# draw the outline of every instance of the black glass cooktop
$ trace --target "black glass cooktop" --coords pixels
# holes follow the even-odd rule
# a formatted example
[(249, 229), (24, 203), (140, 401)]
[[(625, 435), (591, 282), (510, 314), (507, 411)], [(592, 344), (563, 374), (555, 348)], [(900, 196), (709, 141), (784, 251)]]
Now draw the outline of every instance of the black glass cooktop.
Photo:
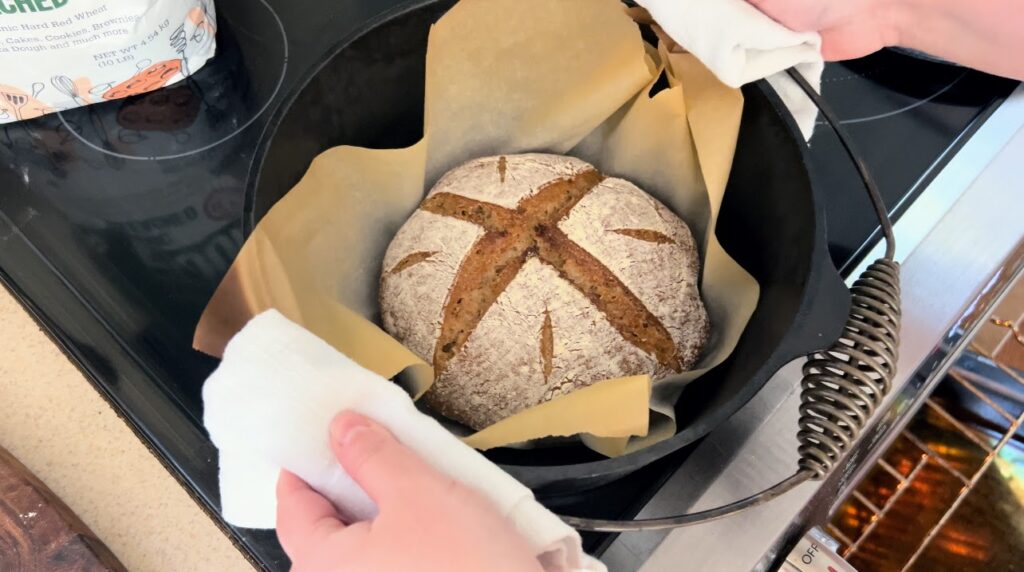
[[(218, 0), (218, 56), (189, 80), (154, 93), (0, 127), (0, 277), (166, 464), (214, 515), (217, 510), (216, 452), (202, 430), (200, 387), (216, 362), (189, 349), (193, 328), (205, 303), (242, 244), (244, 195), (255, 151), (272, 110), (327, 51), (403, 1), (392, 0), (319, 0), (306, 2)], [(900, 214), (935, 173), (1017, 84), (968, 70), (884, 52), (865, 59), (827, 67), (824, 91), (864, 153), (894, 214)], [(826, 192), (831, 251), (838, 267), (849, 267), (870, 241), (876, 225), (854, 170), (827, 127), (820, 126), (811, 146), (813, 176)], [(617, 518), (637, 509), (688, 452), (683, 451), (604, 489), (546, 500), (552, 506), (575, 514)], [(272, 533), (230, 530), (266, 569), (283, 569), (287, 564)], [(587, 536), (588, 546), (597, 551), (607, 538)]]

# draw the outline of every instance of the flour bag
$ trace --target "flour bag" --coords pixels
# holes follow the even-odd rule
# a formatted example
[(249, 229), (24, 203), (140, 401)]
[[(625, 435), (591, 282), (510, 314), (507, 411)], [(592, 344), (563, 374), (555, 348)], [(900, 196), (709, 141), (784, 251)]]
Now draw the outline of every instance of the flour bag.
[(198, 70), (214, 55), (216, 23), (213, 0), (0, 0), (0, 124), (31, 119), (45, 114), (149, 92), (181, 80)]

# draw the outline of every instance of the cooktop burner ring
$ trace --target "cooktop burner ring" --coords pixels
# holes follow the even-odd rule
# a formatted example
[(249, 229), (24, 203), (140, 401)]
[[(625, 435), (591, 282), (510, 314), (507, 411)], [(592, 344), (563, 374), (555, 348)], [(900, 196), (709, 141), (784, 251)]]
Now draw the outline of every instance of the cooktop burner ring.
[[(892, 118), (931, 104), (971, 105), (969, 101), (963, 101), (964, 93), (959, 87), (972, 71), (966, 68), (945, 62), (915, 58), (902, 52), (886, 49), (864, 57), (827, 66), (823, 75), (821, 93), (837, 108), (841, 125), (854, 125)], [(825, 124), (819, 120), (817, 124)]]
[[(842, 125), (862, 123), (886, 118), (909, 111), (926, 104), (945, 94), (964, 78), (969, 73), (966, 69), (948, 84), (927, 97), (919, 100), (908, 105), (891, 111), (869, 116), (859, 117), (839, 120)], [(824, 122), (819, 122), (819, 124), (824, 124)]]
[[(96, 118), (96, 114), (91, 114), (91, 125), (99, 134), (100, 143), (93, 141), (82, 134), (84, 130), (65, 117), (65, 112), (57, 112), (63, 128), (76, 139), (88, 147), (105, 155), (127, 160), (142, 161), (158, 161), (179, 159), (199, 154), (210, 150), (235, 137), (253, 124), (266, 113), (283, 87), (289, 63), (289, 44), (287, 32), (281, 18), (267, 0), (257, 0), (266, 10), (280, 35), (281, 51), (281, 66), (273, 86), (269, 93), (256, 111), (226, 134), (196, 148), (175, 153), (161, 154), (137, 154), (125, 153), (114, 149), (106, 129)], [(166, 88), (136, 97), (141, 98), (162, 96), (175, 89), (189, 88), (196, 84), (194, 75)], [(188, 133), (184, 131), (168, 131), (168, 136), (179, 144), (187, 142)], [(137, 130), (129, 130), (128, 135), (121, 137), (119, 143), (130, 144), (137, 142), (127, 138), (133, 136), (132, 133), (140, 135), (144, 133)], [(219, 46), (215, 58), (224, 58)], [(202, 88), (198, 87), (200, 97), (205, 98)], [(206, 66), (216, 64), (212, 59)], [(123, 107), (128, 100), (120, 100)], [(196, 73), (203, 73), (203, 68)], [(88, 111), (87, 107), (80, 111)]]

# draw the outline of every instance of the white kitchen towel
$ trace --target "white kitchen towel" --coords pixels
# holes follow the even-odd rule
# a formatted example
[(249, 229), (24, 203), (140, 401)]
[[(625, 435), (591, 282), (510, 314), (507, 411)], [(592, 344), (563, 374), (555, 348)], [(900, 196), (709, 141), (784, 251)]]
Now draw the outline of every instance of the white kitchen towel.
[(375, 504), (338, 464), (329, 445), (329, 423), (342, 410), (358, 411), (384, 425), (405, 445), (418, 452), (436, 468), (490, 498), (533, 547), (543, 568), (550, 572), (604, 572), (605, 566), (582, 551), (580, 535), (536, 501), (531, 491), (473, 449), (467, 446), (433, 419), (419, 412), (407, 394), (400, 387), (361, 367), (312, 334), (272, 310), (257, 316), (227, 344), (222, 363), (203, 387), (204, 422), (220, 454), (220, 488), (223, 515), (228, 522), (240, 527), (267, 529), (275, 527), (276, 509), (275, 484), (281, 467), (296, 474), (331, 501), (350, 522), (371, 519), (378, 513)]
[(650, 13), (653, 18), (675, 41), (705, 64), (722, 82), (732, 87), (737, 87), (766, 77), (794, 116), (806, 139), (812, 136), (818, 110), (793, 80), (785, 74), (785, 70), (795, 66), (816, 90), (820, 90), (824, 62), (821, 53), (821, 39), (819, 34), (794, 32), (766, 15), (745, 0), (638, 0)]

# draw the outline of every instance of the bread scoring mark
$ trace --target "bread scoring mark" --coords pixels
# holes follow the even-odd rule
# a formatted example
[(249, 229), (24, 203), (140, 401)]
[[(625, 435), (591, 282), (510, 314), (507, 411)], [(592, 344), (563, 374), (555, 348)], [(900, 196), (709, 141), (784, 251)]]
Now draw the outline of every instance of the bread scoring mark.
[(625, 228), (623, 229), (613, 229), (612, 232), (618, 234), (639, 240), (652, 243), (661, 244), (675, 244), (675, 241), (670, 237), (658, 231), (647, 229), (639, 229)]
[[(581, 200), (603, 181), (604, 177), (593, 168), (559, 179), (542, 186), (535, 194), (520, 201), (514, 210), (446, 192), (434, 194), (426, 199), (420, 208), (432, 213), (474, 223), (486, 231), (464, 257), (442, 310), (441, 330), (435, 346), (433, 364), (436, 377), (440, 377), (465, 344), (479, 323), (522, 268), (528, 258), (535, 257), (553, 267), (571, 284), (582, 293), (605, 315), (609, 322), (628, 342), (653, 356), (664, 366), (680, 372), (682, 368), (678, 350), (666, 328), (622, 282), (598, 260), (568, 238), (557, 226)], [(545, 343), (542, 329), (541, 350), (543, 359)], [(551, 373), (546, 368), (545, 379)]]
[(500, 183), (504, 184), (506, 180), (507, 168), (507, 156), (501, 156), (498, 161), (497, 167), (500, 178)]
[(536, 228), (541, 220), (556, 222), (568, 214), (583, 197), (604, 179), (596, 170), (590, 169), (567, 179), (559, 179), (544, 186), (535, 195), (523, 199), (514, 210), (448, 193), (438, 193), (425, 200), (421, 208), (435, 214), (444, 215), (476, 224), (484, 228), (486, 232), (471, 248), (463, 260), (442, 311), (441, 331), (435, 346), (433, 363), (436, 377), (440, 376), (464, 345), (483, 317), (530, 257), (537, 254)]
[(553, 354), (554, 350), (553, 331), (553, 325), (551, 319), (549, 310), (545, 307), (544, 320), (541, 330), (541, 349), (540, 347), (542, 361), (544, 382), (547, 386), (553, 369)]
[(631, 344), (655, 357), (661, 365), (677, 372), (682, 372), (682, 363), (677, 346), (665, 326), (622, 281), (594, 256), (571, 240), (559, 229), (553, 226), (544, 228), (540, 236), (539, 249), (541, 259), (554, 267), (560, 275), (587, 297), (605, 316), (614, 328)]
[(388, 275), (392, 275), (397, 274), (411, 267), (428, 260), (437, 254), (437, 252), (419, 251), (408, 255), (396, 264), (388, 273)]
[(469, 222), (481, 227), (486, 231), (499, 233), (516, 224), (517, 212), (500, 206), (453, 194), (441, 192), (428, 197), (419, 208), (437, 215), (446, 216)]
[(475, 243), (461, 265), (442, 311), (442, 322), (440, 335), (435, 346), (433, 363), (436, 377), (446, 370), (448, 364), (462, 348), (477, 325), (496, 300), (518, 274), (529, 255), (528, 249), (523, 248), (522, 240), (519, 236), (488, 232)]

